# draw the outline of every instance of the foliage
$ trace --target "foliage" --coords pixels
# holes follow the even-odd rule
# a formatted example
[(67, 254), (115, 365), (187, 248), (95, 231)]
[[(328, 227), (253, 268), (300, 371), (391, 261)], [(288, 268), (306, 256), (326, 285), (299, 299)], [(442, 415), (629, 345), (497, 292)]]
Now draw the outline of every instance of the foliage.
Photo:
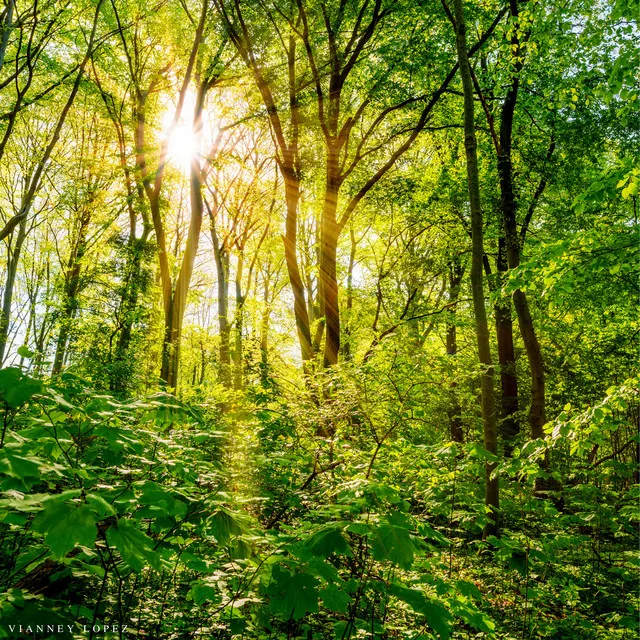
[(120, 638), (370, 640), (525, 639), (625, 640), (637, 635), (640, 498), (638, 267), (639, 129), (637, 0), (541, 2), (382, 0), (90, 0), (5, 0), (0, 21), (0, 637), (61, 637), (95, 639), (94, 624)]

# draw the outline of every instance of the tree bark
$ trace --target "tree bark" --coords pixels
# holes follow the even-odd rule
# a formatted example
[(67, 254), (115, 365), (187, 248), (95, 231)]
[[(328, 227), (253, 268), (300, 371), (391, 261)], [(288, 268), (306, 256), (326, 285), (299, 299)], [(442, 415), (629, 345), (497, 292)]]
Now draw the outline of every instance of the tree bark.
[(234, 388), (241, 391), (244, 387), (243, 380), (243, 336), (244, 304), (245, 298), (242, 292), (242, 282), (244, 266), (244, 255), (242, 251), (238, 253), (237, 263), (235, 285), (236, 298), (235, 299), (236, 306), (235, 313), (235, 334), (234, 357)]
[(270, 302), (270, 296), (269, 269), (266, 276), (263, 281), (263, 305), (260, 329), (260, 353), (261, 357), (260, 366), (260, 378), (263, 383), (267, 381), (269, 376), (268, 336), (269, 330)]
[(89, 210), (85, 208), (81, 213), (77, 235), (68, 262), (65, 277), (63, 306), (52, 371), (52, 375), (60, 374), (64, 365), (67, 353), (68, 340), (71, 333), (71, 323), (76, 314), (78, 307), (78, 298), (81, 288), (82, 261), (87, 247), (87, 233), (91, 218)]
[(221, 244), (216, 227), (216, 220), (213, 212), (209, 207), (210, 228), (216, 267), (218, 298), (217, 304), (218, 308), (218, 319), (220, 339), (219, 354), (219, 378), (224, 387), (229, 388), (231, 384), (230, 329), (228, 319), (228, 293), (229, 261), (228, 250), (224, 243)]
[[(497, 456), (497, 435), (493, 367), (484, 297), (483, 272), (484, 241), (483, 236), (483, 214), (481, 206), (474, 113), (474, 93), (466, 42), (466, 29), (464, 13), (463, 0), (454, 0), (456, 28), (456, 46), (464, 96), (464, 129), (469, 199), (471, 216), (472, 248), (471, 282), (479, 360), (484, 370), (481, 375), (481, 385), (484, 449)], [(485, 500), (489, 513), (489, 521), (484, 530), (484, 536), (496, 535), (498, 531), (499, 494), (498, 479), (491, 477), (496, 465), (488, 461), (485, 465)]]
[(298, 205), (300, 194), (300, 186), (292, 160), (281, 164), (285, 185), (286, 211), (286, 217), (284, 243), (285, 251), (285, 261), (294, 299), (294, 314), (303, 363), (311, 361), (314, 357), (311, 337), (309, 315), (304, 294), (304, 286), (301, 276), (297, 256), (297, 227)]
[[(519, 409), (518, 392), (518, 384), (516, 370), (513, 325), (510, 300), (498, 300), (494, 306), (498, 354), (500, 369), (501, 393), (499, 430), (503, 443), (504, 456), (511, 457), (514, 446), (514, 441), (520, 431), (520, 426), (517, 414)], [(507, 267), (504, 238), (500, 236), (499, 241), (497, 262), (496, 291), (500, 290)]]
[[(180, 351), (184, 315), (186, 308), (188, 293), (198, 248), (203, 219), (204, 205), (202, 190), (202, 169), (198, 143), (196, 152), (191, 160), (190, 183), (190, 195), (191, 215), (185, 248), (180, 269), (173, 292), (170, 296), (170, 318), (166, 328), (164, 348), (163, 367), (161, 376), (169, 388), (177, 389)], [(193, 123), (194, 138), (200, 142), (202, 131), (202, 114), (208, 84), (204, 81), (199, 83), (196, 100)]]
[(353, 275), (357, 245), (356, 239), (353, 227), (350, 227), (350, 248), (349, 261), (347, 275), (346, 300), (345, 306), (346, 312), (346, 319), (343, 329), (343, 338), (341, 341), (341, 354), (347, 360), (352, 359), (352, 342), (351, 334), (352, 330), (353, 286)]
[[(13, 24), (13, 18), (14, 0), (8, 0), (6, 4), (6, 11), (3, 25), (0, 31), (1, 35), (0, 40), (0, 69), (2, 69), (4, 63), (9, 37)], [(0, 362), (2, 361), (0, 357)]]
[[(450, 315), (447, 323), (446, 346), (446, 352), (449, 357), (454, 358), (457, 354), (457, 328), (455, 319), (461, 283), (463, 275), (463, 271), (459, 259), (450, 260), (448, 277), (449, 285), (449, 289)], [(449, 396), (448, 413), (450, 428), (450, 436), (452, 441), (460, 443), (464, 442), (464, 436), (462, 422), (460, 403), (456, 389), (458, 384), (453, 380), (449, 387)]]
[[(512, 147), (513, 121), (519, 88), (519, 76), (523, 61), (518, 58), (511, 83), (502, 105), (499, 138), (498, 168), (501, 196), (501, 208), (505, 238), (508, 269), (514, 269), (519, 266), (521, 249), (516, 217), (517, 207), (514, 190), (513, 167), (511, 153)], [(543, 427), (546, 421), (545, 408), (545, 380), (543, 363), (540, 346), (534, 326), (525, 292), (519, 289), (512, 294), (521, 335), (527, 352), (531, 377), (531, 404), (529, 414), (529, 421), (532, 438), (544, 438)], [(521, 55), (517, 30), (514, 25), (511, 46), (515, 56)], [(510, 5), (512, 17), (518, 18), (518, 8), (516, 0), (511, 0)]]
[(0, 317), (0, 367), (4, 364), (11, 320), (11, 310), (15, 283), (23, 244), (27, 234), (26, 228), (27, 220), (26, 218), (21, 221), (15, 239), (15, 243), (12, 247), (10, 241), (7, 244), (8, 257), (7, 264), (7, 270), (3, 294), (2, 307), (2, 314)]
[(320, 284), (320, 305), (325, 321), (325, 333), (324, 366), (328, 367), (337, 364), (340, 350), (340, 319), (337, 274), (337, 251), (338, 239), (340, 230), (337, 221), (337, 213), (339, 190), (342, 182), (338, 164), (338, 149), (329, 146), (327, 154), (326, 183), (324, 205), (321, 225)]

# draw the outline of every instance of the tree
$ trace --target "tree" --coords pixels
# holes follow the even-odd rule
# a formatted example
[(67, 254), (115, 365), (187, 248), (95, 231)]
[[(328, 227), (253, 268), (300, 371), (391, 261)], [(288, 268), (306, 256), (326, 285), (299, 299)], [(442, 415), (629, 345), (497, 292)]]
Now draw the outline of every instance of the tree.
[[(69, 77), (75, 73), (75, 79), (54, 125), (45, 132), (41, 150), (26, 179), (19, 206), (15, 207), (12, 215), (4, 219), (0, 234), (0, 240), (7, 240), (18, 227), (18, 234), (12, 249), (4, 288), (2, 314), (0, 321), (0, 362), (3, 361), (10, 318), (16, 271), (20, 257), (20, 251), (27, 230), (30, 226), (27, 222), (46, 176), (52, 154), (59, 140), (67, 118), (77, 96), (86, 67), (94, 51), (102, 1), (98, 1), (94, 12), (92, 25), (88, 37), (81, 31), (87, 46), (81, 61), (60, 77), (52, 81), (45, 89), (34, 95), (29, 93), (33, 83), (36, 66), (67, 16), (67, 7), (46, 4), (41, 7), (36, 3), (17, 17), (16, 23), (12, 22), (15, 4), (12, 0), (7, 4), (0, 44), (0, 61), (4, 62), (7, 50), (14, 47), (14, 70), (0, 83), (0, 87), (15, 86), (15, 95), (8, 111), (0, 119), (5, 122), (0, 141), (0, 162), (5, 155), (13, 139), (19, 114), (51, 93)], [(11, 41), (10, 30), (17, 32), (17, 36)]]
[[(393, 18), (400, 23), (413, 13), (387, 6), (380, 0), (353, 5), (343, 1), (334, 10), (323, 2), (305, 2), (301, 0), (287, 10), (260, 5), (261, 12), (266, 12), (282, 50), (279, 55), (286, 61), (288, 72), (286, 81), (267, 70), (256, 52), (258, 40), (255, 8), (243, 9), (239, 3), (216, 2), (219, 12), (241, 57), (251, 71), (263, 99), (278, 151), (277, 160), (284, 177), (287, 205), (287, 231), (285, 238), (287, 265), (295, 303), (295, 314), (304, 362), (313, 359), (313, 344), (311, 340), (310, 311), (313, 301), (305, 299), (297, 253), (298, 208), (302, 173), (306, 167), (301, 152), (301, 127), (305, 128), (305, 139), (320, 136), (324, 146), (322, 211), (319, 232), (317, 306), (325, 334), (323, 362), (326, 367), (336, 364), (340, 350), (340, 317), (336, 260), (339, 237), (360, 202), (396, 164), (427, 126), (433, 110), (455, 75), (458, 66), (450, 60), (448, 74), (409, 93), (401, 90), (400, 76), (406, 71), (399, 62), (395, 50), (390, 56), (387, 46), (389, 34), (384, 25)], [(302, 110), (301, 97), (308, 73), (317, 101), (311, 127)], [(384, 62), (374, 69), (366, 63), (364, 52), (371, 47)], [(501, 13), (472, 49), (472, 54), (482, 46), (502, 16)], [(367, 94), (354, 100), (353, 86), (367, 78)], [(340, 208), (339, 195), (349, 177), (353, 182), (346, 203)], [(307, 67), (301, 69), (296, 51), (300, 45), (305, 51)], [(442, 51), (437, 34), (429, 45), (436, 51)], [(277, 97), (286, 92), (289, 100), (283, 104)], [(283, 124), (283, 110), (289, 121), (288, 131)]]
[[(456, 46), (464, 97), (464, 130), (472, 241), (473, 245), (471, 269), (471, 282), (479, 361), (482, 368), (481, 379), (482, 412), (484, 436), (484, 447), (492, 456), (497, 456), (497, 439), (496, 416), (492, 357), (484, 297), (483, 270), (484, 243), (483, 236), (483, 217), (480, 188), (475, 127), (473, 85), (467, 49), (465, 13), (463, 0), (454, 0)], [(489, 512), (489, 521), (485, 529), (485, 536), (496, 534), (499, 505), (498, 478), (495, 473), (496, 463), (488, 460), (485, 466), (485, 499)]]
[[(202, 116), (207, 94), (216, 83), (221, 72), (219, 56), (222, 52), (222, 47), (212, 59), (205, 59), (201, 51), (209, 2), (203, 1), (194, 33), (183, 77), (180, 82), (176, 106), (169, 127), (157, 153), (155, 170), (151, 167), (150, 142), (148, 132), (149, 100), (161, 79), (169, 70), (171, 65), (149, 70), (140, 53), (144, 46), (139, 32), (134, 32), (133, 41), (129, 42), (115, 5), (112, 5), (118, 25), (118, 31), (132, 84), (135, 125), (136, 173), (148, 202), (157, 245), (164, 313), (164, 337), (160, 377), (171, 389), (177, 385), (181, 333), (188, 291), (198, 247), (204, 211), (202, 196), (202, 163), (200, 147), (202, 135)], [(161, 208), (161, 197), (168, 157), (168, 146), (171, 135), (180, 120), (192, 78), (196, 85), (192, 123), (194, 139), (198, 141), (198, 147), (194, 151), (190, 172), (190, 201), (191, 213), (188, 233), (180, 267), (175, 282), (171, 272), (166, 238), (167, 234)]]

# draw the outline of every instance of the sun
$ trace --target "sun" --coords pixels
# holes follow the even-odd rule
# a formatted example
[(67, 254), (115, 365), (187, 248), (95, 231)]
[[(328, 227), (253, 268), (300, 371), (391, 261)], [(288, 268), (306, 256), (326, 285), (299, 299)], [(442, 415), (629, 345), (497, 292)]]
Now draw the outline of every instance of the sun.
[(169, 162), (183, 173), (187, 175), (190, 171), (192, 161), (199, 153), (197, 140), (189, 123), (185, 123), (179, 122), (173, 131), (169, 136), (168, 141), (167, 153)]
[(169, 108), (165, 113), (162, 124), (165, 139), (168, 143), (167, 148), (167, 158), (169, 163), (181, 171), (184, 175), (188, 175), (190, 171), (192, 160), (199, 155), (200, 151), (198, 140), (193, 131), (192, 115), (194, 110), (195, 96), (192, 91), (187, 91), (181, 115), (174, 127), (172, 128), (174, 113), (173, 108)]

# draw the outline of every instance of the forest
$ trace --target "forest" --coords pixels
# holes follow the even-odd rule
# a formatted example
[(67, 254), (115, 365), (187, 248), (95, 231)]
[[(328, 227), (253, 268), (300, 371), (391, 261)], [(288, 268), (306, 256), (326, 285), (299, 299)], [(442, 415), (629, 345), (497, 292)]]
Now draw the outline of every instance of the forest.
[(210, 640), (357, 640), (632, 640), (640, 636), (640, 277), (640, 56), (637, 0), (1, 0), (0, 26), (0, 638)]

